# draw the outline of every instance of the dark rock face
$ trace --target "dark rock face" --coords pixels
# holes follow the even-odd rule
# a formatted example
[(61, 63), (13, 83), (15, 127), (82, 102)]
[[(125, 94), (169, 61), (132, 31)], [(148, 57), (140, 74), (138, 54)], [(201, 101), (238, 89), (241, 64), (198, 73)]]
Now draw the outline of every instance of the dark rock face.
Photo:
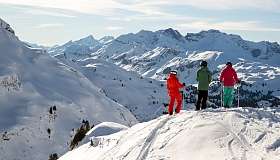
[(261, 55), (261, 50), (259, 49), (253, 49), (251, 52), (253, 57), (257, 57)]

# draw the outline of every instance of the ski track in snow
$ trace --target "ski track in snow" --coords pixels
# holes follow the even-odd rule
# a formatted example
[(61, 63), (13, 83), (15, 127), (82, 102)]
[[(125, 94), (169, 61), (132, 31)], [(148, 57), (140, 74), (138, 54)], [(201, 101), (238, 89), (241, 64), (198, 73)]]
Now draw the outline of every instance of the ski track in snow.
[(171, 116), (169, 116), (158, 124), (146, 138), (146, 139), (143, 145), (139, 155), (138, 155), (137, 159), (146, 159), (147, 156), (150, 148), (153, 143), (155, 140), (158, 132), (168, 121), (169, 120), (171, 119)]
[[(229, 160), (247, 160), (247, 152), (253, 152), (254, 154), (259, 156), (263, 160), (268, 159), (265, 156), (255, 150), (242, 133), (246, 130), (246, 127), (242, 128), (240, 132), (236, 132), (233, 128), (234, 128), (232, 117), (233, 119), (234, 114), (229, 111), (225, 111), (228, 112), (224, 117), (221, 118), (225, 120), (225, 123), (209, 118), (207, 118), (207, 120), (212, 121), (224, 128), (229, 133), (232, 138), (227, 142), (228, 150), (230, 154)], [(139, 160), (143, 160), (147, 158), (150, 149), (156, 139), (157, 135), (163, 128), (163, 127), (172, 118), (168, 117), (167, 118), (162, 120), (151, 132), (146, 138), (143, 145), (141, 150), (137, 158), (135, 159)], [(193, 121), (192, 119), (195, 115), (199, 115), (203, 117), (199, 117), (205, 119), (202, 114), (203, 114), (203, 110), (202, 112), (198, 112), (189, 117), (186, 118), (182, 121), (181, 121), (183, 125), (180, 125), (181, 128), (168, 136), (166, 140), (162, 145), (160, 149), (164, 148), (166, 145), (182, 131), (189, 128), (190, 129), (189, 127), (185, 128), (189, 123)], [(124, 158), (128, 156), (128, 154), (137, 146), (133, 146), (123, 157)], [(234, 142), (236, 142), (240, 145), (241, 145), (239, 149), (234, 149)], [(239, 157), (238, 159), (238, 150), (242, 151), (240, 159)], [(192, 126), (195, 127), (202, 127), (205, 125), (209, 125), (207, 124), (203, 124), (201, 126), (199, 125)], [(150, 126), (153, 124), (149, 125)]]
[[(168, 135), (166, 139), (160, 147), (159, 149), (163, 149), (168, 143), (169, 142), (174, 138), (181, 132), (185, 130), (183, 129), (187, 129), (185, 128), (179, 128), (179, 130), (174, 132), (175, 133), (173, 133), (169, 135)], [(191, 116), (186, 118), (182, 121), (176, 122), (181, 125), (178, 126), (182, 127), (185, 127), (186, 126), (191, 122), (193, 122), (192, 118), (200, 112), (196, 112), (195, 114), (191, 115)], [(183, 122), (185, 123), (180, 123)]]
[[(126, 142), (127, 141), (123, 141), (127, 138), (129, 139), (130, 138), (134, 138), (132, 137), (136, 135), (135, 134), (141, 130), (143, 130), (152, 126), (156, 123), (158, 123), (158, 121), (156, 121), (152, 123), (148, 125), (147, 125), (143, 128), (141, 128), (132, 133), (128, 133), (128, 132), (123, 134), (120, 138), (117, 139), (119, 139), (114, 146), (109, 149), (106, 154), (105, 154), (100, 158), (98, 159), (104, 160), (109, 156), (116, 154), (114, 153), (119, 151), (119, 147), (116, 146), (121, 146), (122, 144)], [(164, 120), (160, 121), (158, 125), (159, 125), (163, 122), (166, 122), (162, 124), (164, 124), (170, 119), (169, 115), (168, 117), (160, 118), (160, 120), (162, 119)], [(122, 155), (123, 159), (132, 151), (134, 147), (131, 147), (126, 154)]]
[[(116, 146), (120, 146), (126, 141), (122, 141), (123, 139), (132, 138), (138, 132), (147, 128), (149, 128), (157, 123), (158, 123), (152, 130), (145, 138), (145, 140), (140, 142), (129, 148), (127, 152), (121, 155), (118, 159), (124, 159), (129, 156), (129, 154), (134, 150), (139, 148), (136, 147), (139, 147), (139, 143), (141, 144), (141, 149), (136, 159), (138, 160), (142, 160), (146, 159), (149, 153), (151, 147), (159, 134), (159, 133), (163, 133), (165, 132), (161, 132), (164, 127), (168, 122), (173, 123), (170, 121), (176, 117), (175, 115), (171, 116), (167, 115), (166, 117), (162, 118), (160, 118), (160, 122), (156, 121), (132, 133), (126, 133), (120, 137), (115, 146), (108, 150), (106, 154), (99, 158), (97, 159), (105, 160), (109, 155), (109, 157), (115, 154), (115, 152), (118, 152), (120, 148)], [(162, 148), (164, 148), (165, 144), (166, 146), (170, 140), (180, 133), (183, 129), (178, 130), (180, 131), (175, 131), (175, 133), (170, 135), (170, 137), (165, 141), (161, 147)], [(181, 122), (191, 121), (194, 116), (198, 114), (198, 111), (190, 116), (179, 122), (178, 125)], [(184, 126), (188, 124), (189, 123), (185, 124), (184, 125)]]
[(231, 133), (232, 138), (228, 143), (228, 150), (231, 156), (231, 160), (238, 160), (238, 157), (236, 157), (236, 154), (234, 150), (233, 149), (233, 142), (235, 141), (241, 145), (242, 155), (241, 160), (247, 160), (246, 153), (249, 152), (253, 152), (254, 154), (259, 156), (263, 160), (268, 158), (264, 158), (265, 156), (258, 152), (252, 147), (253, 145), (248, 142), (246, 138), (242, 133), (243, 132), (247, 129), (246, 128), (242, 128), (240, 132), (236, 133), (233, 128), (234, 128), (232, 119), (234, 115), (234, 114), (229, 111), (226, 112), (228, 112), (224, 118), (226, 118), (226, 124), (220, 121), (212, 120), (214, 119), (208, 119), (214, 121), (221, 126), (226, 129), (226, 130), (230, 135)]
[[(136, 159), (139, 160), (144, 160), (148, 158), (148, 155), (150, 151), (151, 146), (153, 145), (156, 140), (156, 137), (160, 134), (165, 133), (164, 126), (169, 123), (175, 123), (171, 120), (176, 117), (173, 115), (174, 116), (169, 116), (165, 119), (162, 120), (151, 132), (145, 139), (144, 143), (140, 146), (142, 146), (139, 154), (138, 155)], [(179, 130), (177, 130), (168, 135), (166, 139), (160, 147), (159, 149), (163, 149), (166, 145), (182, 131), (184, 131), (186, 125), (187, 126), (190, 122), (194, 121), (192, 119), (194, 116), (199, 114), (199, 112), (197, 112), (193, 114), (182, 120), (183, 121), (176, 122), (180, 127), (184, 127), (183, 128), (179, 128)], [(132, 147), (129, 150), (124, 156), (122, 156), (123, 158), (127, 157), (132, 150), (137, 148), (137, 147), (139, 144)], [(165, 159), (161, 156), (156, 156), (158, 157), (156, 158), (161, 157), (160, 159)], [(180, 123), (183, 122), (185, 123)]]
[[(214, 154), (210, 159), (220, 160), (277, 160), (278, 149), (280, 145), (280, 141), (277, 134), (279, 125), (264, 121), (262, 117), (254, 119), (254, 115), (256, 111), (250, 110), (249, 114), (242, 109), (233, 109), (226, 110), (220, 109), (222, 110), (185, 111), (174, 116), (165, 115), (145, 124), (140, 124), (119, 134), (112, 143), (107, 145), (102, 152), (96, 159), (101, 160), (172, 160), (177, 159), (184, 160), (184, 153), (195, 159), (207, 158), (209, 156), (201, 155), (201, 157), (199, 152), (196, 153), (196, 147), (200, 147), (202, 152), (209, 155)], [(184, 141), (184, 137), (190, 134), (195, 134), (200, 133), (200, 131), (207, 132), (213, 136), (209, 137), (208, 135), (203, 133), (197, 137), (192, 135), (189, 140)], [(89, 155), (91, 151), (98, 151), (99, 149), (92, 148), (85, 153)], [(185, 151), (179, 150), (183, 147), (189, 147)], [(269, 111), (268, 114), (262, 116), (270, 116)], [(107, 138), (111, 139), (116, 136)], [(205, 143), (206, 143), (201, 145), (198, 143)], [(208, 151), (208, 147), (212, 146)]]
[[(158, 135), (158, 133), (165, 133), (163, 132), (159, 132), (161, 131), (165, 128), (163, 128), (168, 122), (173, 123), (169, 120), (173, 120), (171, 119), (174, 118), (174, 114), (173, 116), (170, 116), (166, 119), (160, 122), (152, 131), (147, 137), (143, 145), (139, 155), (138, 154), (137, 160), (142, 160), (146, 159), (150, 150), (150, 148), (153, 144), (156, 139), (156, 138)], [(183, 131), (183, 129), (179, 129), (179, 131), (175, 131), (175, 133), (170, 135), (160, 148), (161, 149), (165, 147), (168, 143), (172, 139), (182, 131)], [(192, 119), (198, 112), (186, 118), (181, 122), (186, 122), (182, 124), (189, 124), (186, 121), (190, 120), (191, 121)], [(178, 122), (176, 123), (180, 124), (180, 122)]]

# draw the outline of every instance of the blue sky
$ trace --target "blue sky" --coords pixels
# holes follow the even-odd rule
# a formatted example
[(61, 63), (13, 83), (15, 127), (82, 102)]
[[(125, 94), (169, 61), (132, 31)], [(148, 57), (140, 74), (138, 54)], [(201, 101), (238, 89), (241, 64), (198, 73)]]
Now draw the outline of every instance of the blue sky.
[(178, 30), (184, 35), (189, 32), (198, 32), (202, 30), (217, 29), (229, 33), (241, 35), (245, 40), (259, 41), (266, 40), (280, 42), (280, 0), (178, 0), (72, 0), (74, 1), (64, 0), (0, 0), (0, 17), (9, 23), (15, 29), (16, 33), (21, 40), (46, 45), (62, 44), (72, 39), (75, 40), (91, 34), (97, 39), (107, 35), (117, 36), (123, 34), (131, 32), (135, 33), (143, 29), (153, 31), (170, 27)]

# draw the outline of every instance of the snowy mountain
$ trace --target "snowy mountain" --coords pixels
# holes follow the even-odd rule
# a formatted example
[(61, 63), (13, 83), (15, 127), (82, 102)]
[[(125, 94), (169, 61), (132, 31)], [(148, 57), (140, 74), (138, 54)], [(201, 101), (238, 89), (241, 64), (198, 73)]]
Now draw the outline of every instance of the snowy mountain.
[[(142, 30), (136, 34), (131, 33), (120, 36), (101, 46), (102, 47), (89, 55), (92, 57), (102, 59), (115, 64), (128, 71), (136, 72), (144, 77), (150, 78), (161, 81), (165, 79), (168, 72), (173, 69), (179, 70), (180, 79), (188, 84), (196, 84), (195, 76), (201, 60), (207, 60), (209, 64), (209, 68), (214, 74), (213, 79), (217, 80), (220, 72), (226, 62), (231, 61), (236, 69), (241, 79), (244, 83), (242, 87), (242, 94), (248, 97), (255, 97), (249, 102), (242, 102), (243, 106), (258, 106), (258, 102), (265, 100), (269, 102), (272, 106), (276, 106), (280, 105), (280, 89), (279, 85), (280, 73), (280, 47), (278, 43), (264, 42), (254, 42), (243, 40), (240, 36), (236, 35), (223, 33), (217, 30), (202, 31), (198, 33), (188, 33), (185, 37), (177, 31), (170, 28), (165, 30), (160, 30), (155, 32)], [(215, 85), (212, 86), (217, 89)], [(79, 59), (83, 59), (81, 56)]]
[[(138, 122), (134, 116), (125, 107), (105, 96), (104, 93), (87, 78), (82, 73), (52, 57), (44, 53), (44, 50), (31, 48), (21, 41), (16, 37), (12, 28), (2, 20), (0, 20), (0, 113), (0, 160), (10, 160), (14, 159), (27, 160), (33, 159), (39, 160), (48, 159), (49, 156), (60, 155), (77, 145), (84, 133), (92, 127), (102, 122), (115, 122), (127, 126), (131, 126)], [(68, 42), (72, 44), (77, 43), (88, 44), (89, 48), (93, 45), (91, 36), (78, 42)]]
[(48, 50), (49, 47), (47, 46), (40, 45), (35, 43), (25, 42), (23, 42), (27, 44), (26, 45), (32, 48), (35, 48), (44, 50)]
[(231, 53), (232, 57), (228, 57), (231, 58), (236, 58), (236, 56), (240, 56), (240, 58), (244, 58), (247, 59), (247, 58), (265, 62), (267, 63), (279, 65), (279, 61), (276, 61), (272, 59), (275, 58), (279, 58), (280, 52), (280, 48), (279, 44), (275, 42), (271, 43), (266, 41), (258, 42), (254, 42), (243, 40), (240, 36), (236, 35), (229, 34), (223, 33), (217, 30), (210, 30), (208, 31), (203, 31), (199, 33), (195, 34), (187, 34), (186, 39), (188, 40), (189, 44), (189, 50), (197, 50), (206, 51), (208, 50), (225, 52), (226, 54)]
[(102, 37), (102, 38), (98, 40), (101, 44), (106, 44), (112, 41), (113, 39), (114, 41), (114, 37), (112, 36), (106, 36)]
[(110, 36), (105, 36), (102, 38), (98, 40), (97, 40), (91, 35), (76, 41), (72, 41), (72, 40), (66, 43), (61, 46), (56, 46), (49, 48), (48, 53), (51, 55), (58, 55), (62, 54), (69, 59), (74, 60), (78, 60), (78, 59), (90, 57), (90, 54), (96, 51), (102, 47), (104, 45), (108, 43), (114, 39), (114, 37)]
[(0, 28), (3, 29), (4, 29), (9, 32), (13, 34), (15, 34), (14, 30), (10, 27), (10, 25), (0, 18)]
[(215, 30), (203, 31), (196, 34), (189, 34), (184, 37), (176, 30), (168, 29), (154, 32), (146, 31), (141, 31), (135, 34), (129, 34), (120, 36), (110, 43), (104, 46), (92, 55), (114, 60), (114, 62), (129, 70), (133, 70), (150, 77), (154, 76), (162, 65), (167, 65), (171, 60), (176, 58), (179, 59), (189, 58), (189, 55), (193, 53), (199, 53), (209, 51), (222, 52), (221, 56), (216, 59), (216, 61), (220, 61), (220, 64), (224, 63), (229, 60), (235, 63), (239, 62), (241, 58), (250, 61), (262, 62), (263, 64), (267, 64), (278, 67), (280, 65), (278, 60), (280, 57), (280, 47), (278, 43), (262, 42), (257, 43), (243, 40), (240, 36), (228, 34)]
[(168, 101), (167, 93), (164, 81), (159, 81), (149, 78), (145, 78), (134, 72), (129, 72), (118, 66), (114, 64), (101, 59), (91, 58), (75, 61), (67, 61), (64, 56), (55, 56), (62, 62), (78, 70), (85, 76), (95, 85), (99, 87), (106, 96), (116, 102), (121, 104), (131, 111), (135, 116), (141, 122), (150, 120), (155, 118), (162, 114), (163, 108), (163, 103), (167, 103)]
[(269, 109), (237, 108), (225, 111), (224, 109), (213, 110), (209, 109), (201, 112), (191, 111), (186, 111), (174, 116), (162, 116), (154, 120), (147, 122), (138, 124), (128, 129), (124, 129), (117, 133), (108, 135), (109, 132), (103, 131), (104, 135), (94, 136), (86, 143), (80, 147), (62, 156), (59, 160), (116, 160), (120, 159), (125, 160), (157, 160), (161, 159), (168, 160), (184, 160), (188, 159), (193, 160), (223, 160), (227, 159), (236, 160), (275, 160), (279, 159), (280, 153), (279, 129), (280, 109)]
[[(276, 159), (279, 155), (279, 123), (280, 113), (279, 109), (272, 109), (266, 108), (280, 106), (280, 89), (279, 85), (280, 67), (280, 47), (278, 43), (264, 42), (253, 42), (244, 40), (238, 35), (227, 34), (216, 30), (202, 31), (198, 33), (190, 33), (185, 36), (171, 28), (154, 32), (142, 30), (136, 34), (130, 33), (116, 37), (106, 36), (97, 40), (91, 35), (76, 41), (70, 41), (62, 45), (44, 49), (34, 48), (35, 44), (26, 44), (18, 39), (10, 25), (0, 19), (0, 156), (0, 160), (19, 159), (23, 160), (38, 159), (54, 159), (69, 150), (73, 150), (64, 155), (61, 159), (164, 159), (185, 159), (187, 154), (190, 159), (234, 159)], [(187, 111), (175, 116), (160, 116), (168, 100), (165, 82), (166, 76), (169, 71), (174, 69), (178, 70), (180, 80), (187, 83), (188, 87), (187, 96), (184, 102), (189, 102), (185, 107), (192, 108), (195, 101), (196, 91), (196, 86), (195, 76), (201, 60), (207, 60), (214, 79), (209, 91), (209, 107), (217, 108), (220, 103), (220, 87), (217, 83), (217, 78), (226, 61), (232, 61), (234, 66), (243, 82), (240, 88), (240, 103), (242, 107), (265, 107), (260, 109), (246, 108), (231, 109), (226, 112), (222, 109), (209, 109), (204, 112)], [(145, 122), (134, 126), (137, 122)], [(234, 104), (236, 105), (237, 94)]]

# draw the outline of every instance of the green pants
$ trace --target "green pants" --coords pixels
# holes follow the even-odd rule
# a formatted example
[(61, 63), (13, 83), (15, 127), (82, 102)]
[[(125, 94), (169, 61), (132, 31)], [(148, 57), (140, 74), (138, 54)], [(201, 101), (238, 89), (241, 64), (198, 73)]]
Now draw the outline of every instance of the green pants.
[(223, 103), (224, 107), (231, 107), (234, 99), (234, 87), (224, 87), (223, 98), (224, 99)]

